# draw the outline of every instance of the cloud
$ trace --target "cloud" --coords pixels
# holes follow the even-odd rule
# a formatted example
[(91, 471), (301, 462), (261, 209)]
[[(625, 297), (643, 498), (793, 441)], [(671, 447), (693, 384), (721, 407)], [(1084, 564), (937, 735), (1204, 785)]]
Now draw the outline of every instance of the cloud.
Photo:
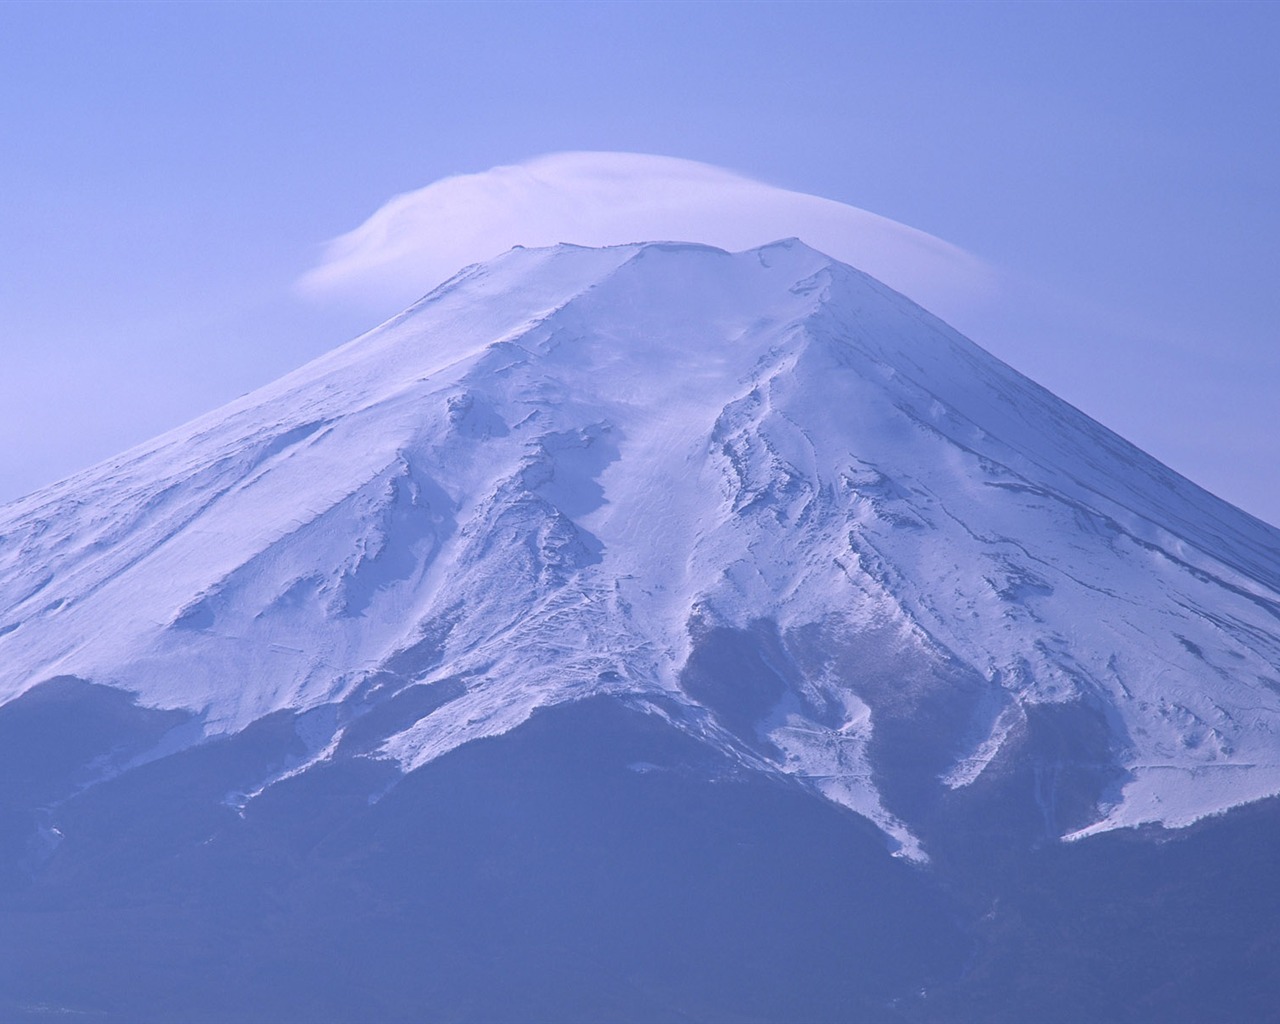
[(736, 251), (793, 236), (880, 279), (960, 327), (995, 296), (997, 281), (992, 269), (971, 254), (926, 233), (841, 202), (771, 186), (718, 167), (683, 159), (630, 153), (570, 152), (549, 155), (483, 172), (449, 177), (392, 199), (358, 227), (328, 244), (321, 262), (298, 282), (308, 296), (354, 303), (386, 316), (400, 310), (466, 265), (491, 258), (518, 244), (533, 247), (565, 242), (593, 246), (657, 240), (701, 242)]

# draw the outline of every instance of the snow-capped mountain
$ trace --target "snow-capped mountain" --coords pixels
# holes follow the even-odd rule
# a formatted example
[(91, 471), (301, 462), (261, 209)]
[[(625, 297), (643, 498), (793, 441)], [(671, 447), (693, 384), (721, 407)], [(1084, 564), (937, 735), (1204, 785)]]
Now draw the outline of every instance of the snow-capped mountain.
[(98, 759), (90, 783), (289, 711), (306, 748), (226, 798), (241, 811), (278, 782), (351, 756), (414, 770), (474, 739), (507, 733), (542, 709), (609, 694), (756, 772), (787, 777), (875, 822), (904, 857), (928, 860), (912, 808), (970, 786), (1028, 741), (1040, 712), (1069, 709), (1087, 724), (1071, 755), (1097, 775), (1081, 802), (1045, 811), (1048, 832), (1075, 838), (1148, 821), (1176, 826), (1280, 791), (1280, 532), (1207, 494), (992, 357), (898, 294), (794, 240), (736, 254), (684, 243), (516, 251), (464, 271), (397, 318), (273, 384), (102, 465), (0, 510), (0, 698), (7, 702), (49, 679), (71, 677), (133, 693), (140, 706), (184, 712), (183, 720), (148, 747)]

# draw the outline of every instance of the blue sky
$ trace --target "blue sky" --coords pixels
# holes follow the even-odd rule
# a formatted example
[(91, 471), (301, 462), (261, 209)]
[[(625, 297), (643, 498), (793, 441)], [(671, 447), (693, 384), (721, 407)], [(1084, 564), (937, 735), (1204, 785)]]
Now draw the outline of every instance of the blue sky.
[(326, 241), (353, 229), (393, 196), (441, 179), (564, 150), (628, 151), (700, 160), (771, 184), (851, 204), (944, 238), (1000, 271), (1009, 301), (974, 339), (1198, 482), (1272, 522), (1280, 522), (1280, 289), (1273, 284), (1280, 257), (1280, 9), (1271, 4), (644, 4), (2, 4), (0, 15), (0, 501), (40, 486), (263, 383), (392, 313), (301, 294), (296, 282), (321, 259)]

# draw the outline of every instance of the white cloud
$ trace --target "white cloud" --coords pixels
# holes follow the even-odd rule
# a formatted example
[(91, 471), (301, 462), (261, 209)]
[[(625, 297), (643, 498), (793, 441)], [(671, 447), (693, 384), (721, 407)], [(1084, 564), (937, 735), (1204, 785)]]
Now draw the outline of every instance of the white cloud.
[(479, 173), (449, 177), (392, 199), (358, 227), (328, 244), (322, 262), (300, 280), (300, 289), (309, 296), (353, 302), (385, 316), (398, 311), (466, 265), (491, 258), (518, 244), (533, 247), (565, 242), (594, 246), (653, 240), (701, 242), (736, 251), (793, 236), (882, 280), (963, 329), (994, 295), (997, 280), (991, 268), (967, 252), (914, 228), (836, 201), (774, 187), (721, 168), (683, 159), (628, 153), (572, 152), (549, 155)]

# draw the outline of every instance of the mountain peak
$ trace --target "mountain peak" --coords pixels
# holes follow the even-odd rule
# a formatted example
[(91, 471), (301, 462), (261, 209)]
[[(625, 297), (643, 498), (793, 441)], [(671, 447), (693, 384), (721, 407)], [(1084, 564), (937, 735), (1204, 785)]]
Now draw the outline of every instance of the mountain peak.
[(1052, 835), (1078, 835), (1148, 821), (1176, 825), (1280, 790), (1279, 533), (1206, 494), (987, 354), (887, 287), (792, 238), (738, 254), (685, 242), (516, 250), (463, 271), (395, 319), (271, 385), (131, 452), (0, 510), (0, 695), (8, 700), (49, 679), (70, 676), (131, 691), (142, 704), (192, 716), (170, 745), (240, 731), (276, 712), (307, 716), (307, 754), (289, 774), (344, 756), (343, 736), (407, 693), (431, 691), (422, 715), (397, 718), (358, 754), (412, 770), (469, 741), (515, 729), (536, 710), (603, 694), (632, 703), (757, 771), (784, 776), (876, 822), (903, 856), (925, 858), (914, 820), (933, 802), (972, 785), (1035, 739), (1047, 714), (1069, 724), (1066, 760), (1085, 766), (1045, 822)]

